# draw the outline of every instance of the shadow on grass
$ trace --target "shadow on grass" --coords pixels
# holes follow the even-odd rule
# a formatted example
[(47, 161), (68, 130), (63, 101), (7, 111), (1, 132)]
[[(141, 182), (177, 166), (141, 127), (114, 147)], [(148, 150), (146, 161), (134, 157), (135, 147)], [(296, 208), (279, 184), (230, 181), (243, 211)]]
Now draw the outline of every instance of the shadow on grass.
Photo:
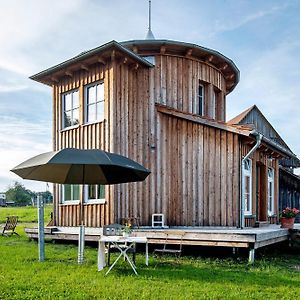
[[(190, 283), (203, 284), (207, 283), (221, 285), (225, 283), (241, 287), (258, 286), (262, 288), (280, 288), (280, 287), (293, 289), (300, 284), (300, 276), (294, 277), (286, 270), (282, 272), (281, 268), (276, 266), (273, 262), (265, 261), (260, 262), (256, 265), (250, 266), (245, 263), (239, 263), (231, 259), (223, 260), (198, 260), (186, 258), (185, 259), (176, 261), (172, 258), (168, 258), (158, 262), (153, 259), (147, 268), (144, 263), (140, 258), (137, 265), (137, 270), (139, 274), (137, 280), (145, 280), (153, 279), (159, 282), (168, 282), (184, 280)], [(119, 277), (126, 276), (132, 276), (133, 272), (128, 263), (118, 264), (108, 276), (112, 274)]]
[[(177, 259), (173, 257), (166, 256), (162, 258), (154, 258), (150, 253), (150, 258), (149, 267), (145, 266), (145, 255), (140, 253), (137, 256), (137, 267), (138, 277), (135, 276), (129, 264), (121, 259), (108, 275), (114, 277), (121, 279), (132, 278), (140, 282), (148, 281), (165, 283), (182, 284), (182, 280), (196, 286), (206, 284), (212, 284), (229, 286), (231, 285), (239, 288), (257, 286), (261, 289), (267, 288), (271, 289), (276, 288), (294, 289), (300, 286), (300, 277), (296, 267), (300, 265), (300, 259), (297, 253), (292, 252), (279, 254), (266, 252), (261, 259), (257, 260), (254, 266), (247, 265), (247, 260), (243, 260), (239, 261), (235, 259), (214, 258), (184, 257)], [(97, 272), (97, 248), (86, 247), (85, 252), (85, 263), (81, 266), (77, 264), (77, 246), (72, 244), (58, 244), (46, 243), (46, 266), (55, 269), (61, 265), (62, 268), (71, 267), (73, 271), (79, 273), (83, 270), (90, 274), (94, 274), (95, 278), (104, 277), (107, 270), (107, 266), (102, 272)], [(28, 263), (37, 262), (37, 242), (27, 242), (24, 238), (15, 237), (9, 238), (0, 238), (0, 242), (3, 247), (3, 253), (11, 249), (11, 255), (16, 252), (16, 255), (23, 256), (20, 260), (24, 266)], [(112, 263), (117, 257), (118, 253), (112, 253)], [(17, 251), (16, 247), (21, 247)]]

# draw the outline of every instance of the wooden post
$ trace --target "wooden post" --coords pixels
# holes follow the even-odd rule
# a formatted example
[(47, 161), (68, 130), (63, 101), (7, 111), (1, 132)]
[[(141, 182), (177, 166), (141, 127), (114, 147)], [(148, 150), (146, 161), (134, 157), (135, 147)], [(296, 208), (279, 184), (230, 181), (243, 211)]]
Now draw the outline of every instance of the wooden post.
[(44, 239), (44, 207), (43, 200), (41, 195), (39, 195), (37, 199), (38, 201), (38, 245), (39, 261), (41, 262), (45, 260), (45, 256)]
[(82, 224), (80, 224), (79, 229), (78, 250), (78, 264), (82, 264), (84, 259), (84, 252), (85, 234), (85, 226)]
[(249, 248), (249, 256), (248, 263), (250, 264), (254, 264), (255, 256), (255, 250), (254, 245), (251, 245)]

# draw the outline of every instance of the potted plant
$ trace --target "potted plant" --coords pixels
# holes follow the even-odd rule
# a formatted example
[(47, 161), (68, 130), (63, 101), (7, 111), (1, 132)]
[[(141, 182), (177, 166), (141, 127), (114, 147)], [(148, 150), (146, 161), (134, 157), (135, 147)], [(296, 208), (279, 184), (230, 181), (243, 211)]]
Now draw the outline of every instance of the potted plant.
[(125, 223), (125, 224), (122, 230), (122, 233), (124, 237), (127, 237), (131, 234), (132, 230), (132, 225), (129, 223)]
[(294, 225), (295, 218), (300, 211), (296, 208), (292, 208), (286, 207), (288, 208), (283, 209), (280, 215), (281, 227), (282, 228), (293, 229)]

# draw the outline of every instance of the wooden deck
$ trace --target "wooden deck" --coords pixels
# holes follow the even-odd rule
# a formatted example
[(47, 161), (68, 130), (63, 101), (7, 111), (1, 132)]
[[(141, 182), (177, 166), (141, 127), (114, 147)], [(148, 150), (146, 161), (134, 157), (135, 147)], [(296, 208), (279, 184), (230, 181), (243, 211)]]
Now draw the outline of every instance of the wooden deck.
[[(182, 245), (207, 246), (213, 246), (239, 248), (249, 248), (249, 261), (254, 262), (255, 249), (257, 249), (269, 245), (278, 243), (283, 241), (287, 241), (289, 237), (289, 233), (287, 229), (283, 229), (278, 225), (268, 225), (270, 226), (259, 228), (250, 228), (244, 229), (217, 227), (179, 227), (160, 229), (155, 229), (148, 227), (144, 227), (134, 230), (134, 235), (139, 236), (146, 236), (148, 240), (149, 244), (161, 244), (165, 242), (165, 234), (168, 233), (169, 235), (168, 243), (173, 244), (177, 244), (180, 242), (178, 232), (183, 232), (185, 233), (182, 240)], [(77, 227), (45, 227), (45, 239), (58, 240), (78, 240), (79, 228)], [(102, 228), (92, 228), (86, 227), (85, 232), (85, 240), (97, 242), (102, 234)], [(26, 228), (25, 231), (28, 237), (32, 239), (37, 239), (38, 235), (37, 228)], [(295, 227), (300, 230), (300, 224)]]

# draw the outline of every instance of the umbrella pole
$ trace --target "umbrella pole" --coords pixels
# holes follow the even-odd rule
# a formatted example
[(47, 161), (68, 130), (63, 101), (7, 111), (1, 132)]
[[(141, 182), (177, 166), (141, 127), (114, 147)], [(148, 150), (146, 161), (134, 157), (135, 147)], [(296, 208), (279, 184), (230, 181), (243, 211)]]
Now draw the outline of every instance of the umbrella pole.
[[(84, 260), (84, 254), (85, 234), (85, 230), (83, 218), (83, 205), (84, 191), (83, 192), (83, 196), (81, 197), (80, 206), (80, 223), (79, 230), (78, 249), (78, 264), (82, 264)], [(83, 184), (83, 188), (84, 190), (84, 185)]]

